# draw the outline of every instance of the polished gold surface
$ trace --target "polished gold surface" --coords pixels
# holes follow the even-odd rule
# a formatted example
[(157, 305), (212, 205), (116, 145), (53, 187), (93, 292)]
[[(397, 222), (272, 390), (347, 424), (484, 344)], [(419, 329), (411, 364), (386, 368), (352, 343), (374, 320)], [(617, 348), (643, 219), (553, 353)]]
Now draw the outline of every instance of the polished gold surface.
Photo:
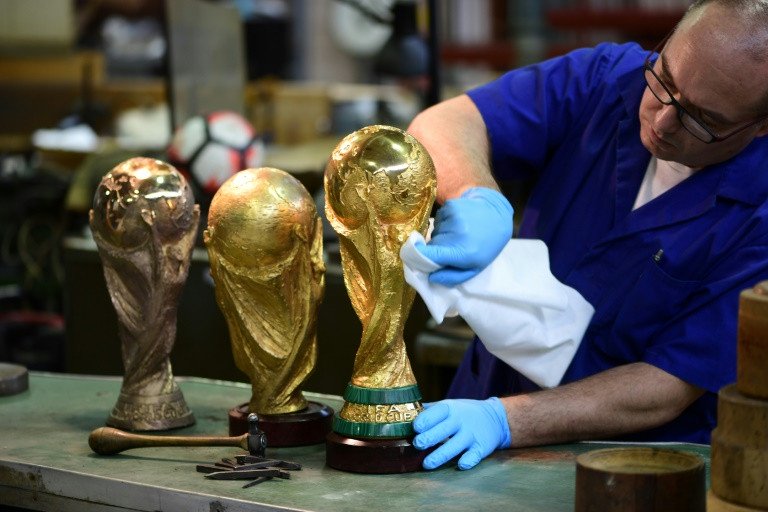
[(187, 275), (200, 215), (191, 190), (183, 176), (171, 166), (161, 161), (147, 158), (133, 158), (118, 165), (103, 177), (96, 191), (92, 209), (89, 214), (91, 228), (98, 247), (111, 300), (116, 311), (125, 372), (120, 397), (108, 420), (110, 425), (132, 430), (160, 430), (193, 424), (194, 420), (173, 378), (169, 355), (175, 341), (178, 298)]
[(407, 386), (415, 383), (403, 338), (403, 328), (415, 296), (415, 290), (405, 283), (399, 250), (414, 229), (425, 235), (436, 188), (434, 164), (426, 151), (411, 135), (399, 129), (383, 126), (371, 126), (357, 131), (344, 138), (333, 151), (325, 172), (326, 216), (339, 237), (344, 279), (354, 310), (362, 322), (363, 331), (350, 382), (361, 387), (383, 388)]
[(289, 413), (304, 409), (307, 405), (300, 388), (313, 369), (316, 359), (316, 335), (317, 311), (323, 295), (325, 267), (322, 258), (322, 225), (312, 198), (300, 182), (285, 172), (274, 168), (244, 169), (225, 182), (213, 198), (204, 235), (216, 288), (217, 301), (228, 323), (234, 358), (239, 369), (248, 375), (252, 386), (250, 411), (265, 414)]
[(420, 402), (416, 402), (401, 404), (357, 404), (346, 402), (342, 408), (340, 416), (348, 421), (371, 423), (391, 423), (413, 421), (423, 408)]

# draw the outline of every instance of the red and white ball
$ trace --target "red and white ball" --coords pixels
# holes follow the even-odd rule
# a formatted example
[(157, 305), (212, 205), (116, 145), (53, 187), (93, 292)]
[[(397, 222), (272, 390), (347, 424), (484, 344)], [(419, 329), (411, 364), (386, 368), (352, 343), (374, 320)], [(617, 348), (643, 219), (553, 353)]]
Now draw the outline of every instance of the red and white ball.
[(195, 116), (189, 119), (175, 132), (168, 149), (168, 159), (193, 182), (206, 195), (212, 196), (229, 177), (244, 169), (261, 167), (264, 157), (264, 143), (256, 133), (252, 125), (241, 115), (230, 111), (216, 111), (204, 116)]

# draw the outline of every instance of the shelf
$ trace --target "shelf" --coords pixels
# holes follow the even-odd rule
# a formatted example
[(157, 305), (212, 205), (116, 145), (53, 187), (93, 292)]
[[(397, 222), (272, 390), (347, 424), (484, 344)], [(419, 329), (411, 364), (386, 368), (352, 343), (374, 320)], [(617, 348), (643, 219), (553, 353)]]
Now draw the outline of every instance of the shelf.
[(515, 65), (516, 55), (513, 45), (511, 41), (499, 41), (491, 43), (474, 45), (445, 44), (440, 48), (441, 60), (446, 63), (483, 63), (496, 70), (505, 70), (509, 69)]
[(565, 8), (563, 9), (552, 9), (546, 12), (546, 19), (551, 27), (561, 29), (587, 30), (594, 29), (611, 29), (619, 31), (627, 36), (657, 34), (661, 37), (673, 29), (684, 13), (685, 9), (652, 10), (636, 8), (623, 8), (599, 10), (579, 8)]

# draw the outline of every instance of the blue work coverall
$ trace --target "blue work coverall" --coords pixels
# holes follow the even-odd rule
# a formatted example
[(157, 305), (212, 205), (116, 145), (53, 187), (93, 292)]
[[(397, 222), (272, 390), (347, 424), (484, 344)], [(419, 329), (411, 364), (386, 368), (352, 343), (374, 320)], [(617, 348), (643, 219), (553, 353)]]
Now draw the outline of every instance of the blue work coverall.
[[(540, 238), (549, 246), (553, 275), (576, 289), (597, 309), (562, 383), (568, 383), (620, 365), (644, 361), (707, 391), (672, 422), (621, 439), (709, 443), (711, 430), (716, 426), (717, 390), (736, 379), (737, 314), (739, 293), (768, 278), (768, 137), (757, 137), (742, 153), (725, 162), (695, 172), (692, 176), (633, 212), (632, 208), (651, 156), (640, 141), (638, 111), (644, 88), (643, 63), (648, 53), (635, 44), (620, 45), (609, 43), (506, 73), (502, 78), (467, 93), (480, 110), (488, 130), (493, 171), (500, 180), (532, 176), (537, 180), (522, 217), (519, 238)], [(484, 398), (532, 390), (535, 386), (488, 352), (476, 338), (464, 358), (449, 390), (448, 397)]]

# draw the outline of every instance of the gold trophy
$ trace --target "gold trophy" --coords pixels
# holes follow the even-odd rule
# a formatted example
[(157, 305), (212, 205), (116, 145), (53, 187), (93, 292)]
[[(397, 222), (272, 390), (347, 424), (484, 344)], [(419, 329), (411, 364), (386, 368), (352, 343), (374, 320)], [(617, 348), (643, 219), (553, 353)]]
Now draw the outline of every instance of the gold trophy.
[(327, 463), (334, 468), (358, 472), (387, 473), (414, 471), (420, 468), (425, 453), (414, 449), (409, 440), (413, 435), (412, 421), (422, 409), (421, 397), (406, 351), (403, 335), (404, 325), (415, 296), (415, 290), (405, 282), (399, 250), (414, 229), (425, 235), (436, 190), (436, 177), (432, 160), (423, 146), (407, 132), (387, 126), (370, 126), (357, 131), (344, 138), (333, 151), (325, 172), (326, 215), (339, 237), (344, 280), (352, 305), (362, 324), (362, 337), (355, 359), (352, 378), (344, 394), (345, 404), (333, 422), (333, 431), (327, 439)]
[(325, 268), (323, 261), (322, 226), (313, 199), (301, 183), (286, 172), (273, 168), (245, 169), (227, 180), (216, 193), (210, 206), (207, 229), (204, 233), (219, 306), (227, 321), (236, 366), (247, 375), (252, 385), (251, 401), (229, 411), (230, 435), (238, 435), (248, 431), (248, 413), (259, 415), (259, 428), (266, 433), (269, 446), (294, 446), (323, 442), (330, 428), (334, 410), (322, 404), (305, 400), (300, 387), (314, 368), (317, 355), (316, 330), (318, 308), (323, 296)]
[(118, 334), (121, 341), (124, 375), (120, 395), (107, 421), (108, 425), (135, 431), (163, 430), (191, 425), (195, 421), (173, 376), (169, 356), (175, 341), (178, 299), (187, 276), (199, 220), (200, 212), (185, 178), (173, 167), (161, 161), (148, 158), (132, 158), (118, 165), (103, 177), (95, 194), (93, 208), (89, 213), (90, 224), (102, 261), (105, 279), (118, 320)]

